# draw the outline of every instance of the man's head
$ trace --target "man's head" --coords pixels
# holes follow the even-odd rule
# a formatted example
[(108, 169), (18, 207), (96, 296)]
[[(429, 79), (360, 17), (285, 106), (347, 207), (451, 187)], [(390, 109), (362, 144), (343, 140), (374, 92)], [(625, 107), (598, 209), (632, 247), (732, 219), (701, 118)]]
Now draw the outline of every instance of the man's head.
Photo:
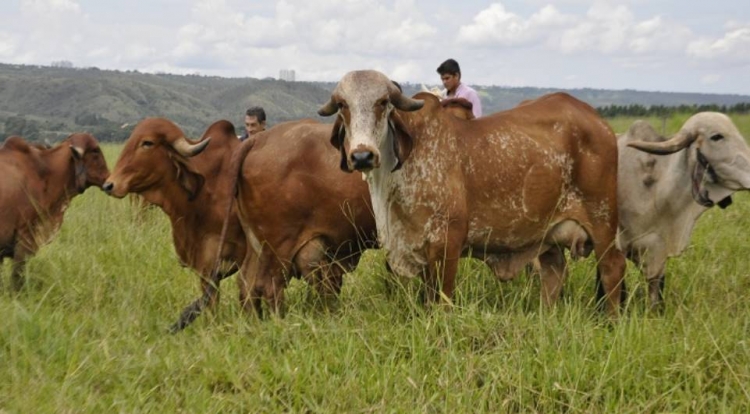
[(437, 71), (441, 78), (442, 83), (448, 92), (454, 92), (460, 82), (461, 74), (460, 67), (457, 61), (453, 59), (448, 59), (441, 64), (437, 69)]
[(266, 127), (266, 115), (264, 109), (261, 107), (256, 106), (250, 108), (246, 111), (245, 118), (245, 127), (249, 136), (259, 132), (264, 131)]

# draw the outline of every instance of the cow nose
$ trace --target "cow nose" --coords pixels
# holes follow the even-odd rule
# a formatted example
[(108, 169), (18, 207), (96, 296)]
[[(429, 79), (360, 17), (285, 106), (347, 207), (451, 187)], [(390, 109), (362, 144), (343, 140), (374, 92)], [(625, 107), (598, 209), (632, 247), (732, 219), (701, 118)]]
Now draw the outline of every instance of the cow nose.
[(112, 182), (105, 182), (102, 186), (102, 190), (106, 192), (107, 194), (111, 194), (112, 191), (114, 187), (114, 183)]
[(360, 170), (361, 169), (372, 169), (374, 165), (374, 153), (371, 151), (358, 151), (351, 154), (351, 159), (354, 169)]

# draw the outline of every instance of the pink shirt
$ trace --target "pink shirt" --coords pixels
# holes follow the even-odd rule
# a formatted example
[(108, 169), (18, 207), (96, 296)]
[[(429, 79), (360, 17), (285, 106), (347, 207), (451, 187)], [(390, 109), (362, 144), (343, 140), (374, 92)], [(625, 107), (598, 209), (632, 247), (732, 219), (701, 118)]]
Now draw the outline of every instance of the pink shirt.
[(463, 98), (472, 103), (472, 111), (475, 117), (478, 118), (482, 116), (482, 108), (480, 99), (476, 91), (472, 88), (463, 84), (464, 83), (459, 83), (454, 95), (449, 95), (446, 97), (447, 99), (454, 98)]

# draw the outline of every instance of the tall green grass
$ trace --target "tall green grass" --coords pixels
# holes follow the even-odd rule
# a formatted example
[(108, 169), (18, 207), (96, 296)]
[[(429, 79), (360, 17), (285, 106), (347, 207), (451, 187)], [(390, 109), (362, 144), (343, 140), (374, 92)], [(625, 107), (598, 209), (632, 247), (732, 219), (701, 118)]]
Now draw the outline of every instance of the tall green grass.
[[(0, 412), (336, 412), (750, 412), (750, 278), (748, 272), (750, 197), (742, 193), (728, 210), (710, 209), (699, 222), (689, 251), (668, 265), (665, 314), (646, 312), (645, 283), (631, 265), (626, 279), (632, 294), (624, 317), (613, 323), (595, 312), (593, 260), (573, 262), (562, 302), (552, 310), (540, 306), (538, 279), (526, 276), (504, 284), (497, 281), (479, 260), (462, 260), (454, 309), (424, 309), (408, 288), (387, 296), (384, 284), (384, 259), (379, 251), (369, 251), (356, 271), (346, 277), (344, 290), (334, 310), (318, 306), (305, 283), (294, 280), (287, 291), (288, 314), (282, 319), (256, 320), (241, 313), (233, 278), (224, 282), (217, 316), (203, 315), (189, 329), (175, 336), (166, 333), (179, 311), (199, 293), (197, 276), (178, 265), (167, 220), (160, 210), (139, 211), (125, 200), (115, 200), (93, 188), (72, 202), (59, 236), (28, 263), (28, 286), (20, 295), (0, 294)], [(120, 147), (106, 147), (109, 162), (112, 167)], [(747, 137), (750, 124), (738, 121)], [(6, 263), (2, 277), (7, 281), (10, 266)]]

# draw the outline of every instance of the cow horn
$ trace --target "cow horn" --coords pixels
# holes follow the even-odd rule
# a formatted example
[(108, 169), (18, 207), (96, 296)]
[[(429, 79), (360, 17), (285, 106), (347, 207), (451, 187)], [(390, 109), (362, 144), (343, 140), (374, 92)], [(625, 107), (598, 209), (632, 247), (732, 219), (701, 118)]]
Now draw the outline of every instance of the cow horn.
[(334, 114), (339, 110), (338, 105), (334, 102), (333, 97), (331, 97), (328, 102), (319, 108), (317, 112), (320, 116), (330, 116)]
[(400, 110), (409, 112), (417, 110), (423, 107), (425, 101), (414, 99), (404, 96), (400, 89), (396, 86), (391, 83), (389, 86), (389, 97), (391, 102), (396, 108)]
[(170, 144), (180, 155), (187, 157), (191, 157), (196, 155), (202, 152), (206, 147), (209, 143), (211, 138), (208, 137), (202, 141), (195, 144), (190, 144), (185, 137), (180, 137)]
[(674, 153), (683, 149), (690, 145), (697, 138), (697, 134), (691, 134), (683, 130), (676, 134), (669, 140), (661, 142), (654, 142), (636, 141), (628, 143), (627, 145), (636, 149), (650, 153), (660, 155), (664, 155)]
[(73, 153), (75, 158), (78, 159), (82, 158), (84, 156), (84, 152), (85, 152), (81, 147), (73, 145), (70, 145), (70, 147)]

